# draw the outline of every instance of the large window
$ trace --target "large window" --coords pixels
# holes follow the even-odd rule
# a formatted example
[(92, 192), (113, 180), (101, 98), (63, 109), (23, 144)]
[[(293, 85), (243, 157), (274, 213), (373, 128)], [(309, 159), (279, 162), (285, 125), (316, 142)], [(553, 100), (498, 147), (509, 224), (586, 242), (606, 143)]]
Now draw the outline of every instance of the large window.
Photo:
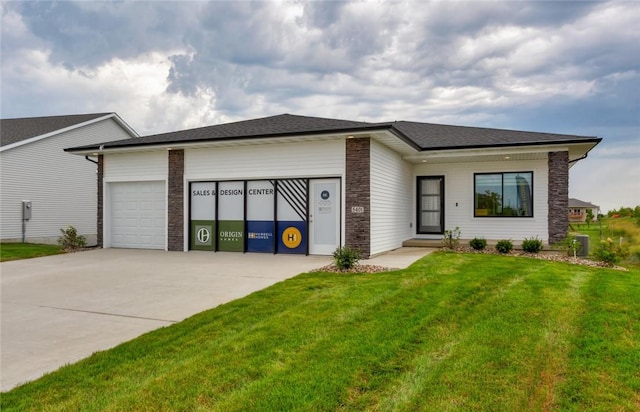
[(474, 216), (479, 217), (533, 217), (533, 172), (509, 172), (507, 173), (480, 173), (474, 174)]

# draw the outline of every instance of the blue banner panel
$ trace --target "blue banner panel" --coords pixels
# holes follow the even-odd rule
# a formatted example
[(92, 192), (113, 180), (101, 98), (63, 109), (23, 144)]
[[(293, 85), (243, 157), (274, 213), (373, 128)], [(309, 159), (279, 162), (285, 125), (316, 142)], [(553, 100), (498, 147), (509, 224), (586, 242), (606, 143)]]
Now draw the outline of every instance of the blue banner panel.
[(247, 251), (251, 252), (274, 253), (274, 221), (247, 221)]
[(307, 224), (303, 221), (280, 221), (277, 224), (278, 242), (277, 253), (301, 254), (307, 254)]

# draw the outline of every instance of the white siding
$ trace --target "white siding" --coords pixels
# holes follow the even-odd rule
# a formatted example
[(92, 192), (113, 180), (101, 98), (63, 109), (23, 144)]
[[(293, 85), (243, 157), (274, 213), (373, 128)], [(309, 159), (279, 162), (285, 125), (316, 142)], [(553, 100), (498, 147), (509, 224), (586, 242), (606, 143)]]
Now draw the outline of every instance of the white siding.
[(336, 177), (343, 176), (345, 164), (345, 145), (344, 140), (331, 141), (260, 145), (233, 147), (189, 149), (185, 150), (185, 180), (217, 180), (297, 177)]
[(104, 156), (104, 178), (105, 182), (126, 181), (160, 180), (166, 181), (168, 172), (168, 154), (166, 150), (160, 150), (158, 151), (140, 152), (117, 154), (108, 154)]
[(71, 225), (75, 227), (79, 233), (86, 236), (91, 243), (95, 244), (97, 229), (97, 185), (96, 176), (97, 166), (80, 156), (63, 152), (65, 148), (127, 138), (131, 138), (112, 118), (4, 151), (0, 154), (0, 231), (2, 240), (21, 240), (22, 234), (21, 200), (32, 200), (33, 208), (32, 218), (27, 224), (27, 240), (33, 242), (42, 242), (55, 243), (60, 234), (59, 229)]
[(401, 158), (399, 154), (377, 142), (371, 140), (371, 161), (370, 165), (371, 181), (370, 203), (371, 211), (371, 254), (373, 255), (397, 248), (402, 246), (402, 242), (412, 237), (413, 230), (410, 226), (412, 222), (412, 193), (415, 187), (412, 177), (412, 166)]
[[(445, 229), (453, 229), (457, 226), (461, 231), (461, 239), (471, 239), (475, 237), (483, 237), (489, 240), (511, 239), (515, 241), (521, 240), (527, 237), (537, 236), (544, 241), (548, 241), (548, 208), (547, 204), (548, 196), (548, 165), (546, 160), (542, 160), (490, 162), (474, 162), (425, 165), (415, 165), (415, 176), (445, 175)], [(491, 172), (515, 172), (517, 171), (533, 171), (533, 190), (534, 214), (532, 218), (508, 218), (474, 217), (474, 173)], [(417, 238), (442, 238), (438, 235), (413, 235)], [(415, 216), (416, 194), (414, 188), (413, 216)]]

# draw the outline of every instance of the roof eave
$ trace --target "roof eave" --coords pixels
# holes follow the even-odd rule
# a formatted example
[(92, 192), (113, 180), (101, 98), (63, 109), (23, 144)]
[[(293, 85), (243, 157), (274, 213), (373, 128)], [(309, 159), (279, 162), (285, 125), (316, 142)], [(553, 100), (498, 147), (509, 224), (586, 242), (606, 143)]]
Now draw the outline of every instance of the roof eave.
[(67, 153), (82, 154), (94, 152), (107, 152), (115, 149), (120, 150), (143, 148), (177, 148), (183, 146), (187, 146), (210, 143), (219, 143), (238, 141), (251, 141), (278, 138), (302, 137), (307, 136), (311, 138), (324, 135), (349, 135), (389, 130), (391, 126), (385, 125), (372, 125), (372, 126), (311, 131), (300, 131), (285, 133), (276, 133), (248, 136), (235, 136), (205, 139), (170, 140), (162, 142), (135, 142), (130, 139), (101, 144), (68, 148), (64, 149)]
[(139, 134), (120, 117), (117, 113), (113, 112), (93, 119), (49, 132), (10, 144), (0, 147), (0, 152), (8, 150), (54, 136), (73, 130), (93, 124), (107, 119), (112, 118), (133, 138), (139, 137)]
[(594, 137), (592, 138), (585, 138), (568, 140), (521, 142), (504, 143), (484, 144), (453, 146), (423, 147), (420, 147), (419, 151), (436, 151), (453, 150), (476, 149), (504, 147), (538, 146), (551, 145), (583, 144), (588, 143), (594, 143), (592, 147), (595, 147), (603, 138)]

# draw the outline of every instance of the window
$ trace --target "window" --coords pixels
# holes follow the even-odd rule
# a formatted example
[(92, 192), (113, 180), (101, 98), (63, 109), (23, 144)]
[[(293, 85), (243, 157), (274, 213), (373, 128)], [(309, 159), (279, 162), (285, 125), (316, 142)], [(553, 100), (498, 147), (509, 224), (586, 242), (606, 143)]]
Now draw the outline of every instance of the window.
[(509, 172), (507, 173), (480, 173), (474, 174), (474, 187), (475, 191), (474, 200), (474, 217), (533, 217), (533, 172)]

